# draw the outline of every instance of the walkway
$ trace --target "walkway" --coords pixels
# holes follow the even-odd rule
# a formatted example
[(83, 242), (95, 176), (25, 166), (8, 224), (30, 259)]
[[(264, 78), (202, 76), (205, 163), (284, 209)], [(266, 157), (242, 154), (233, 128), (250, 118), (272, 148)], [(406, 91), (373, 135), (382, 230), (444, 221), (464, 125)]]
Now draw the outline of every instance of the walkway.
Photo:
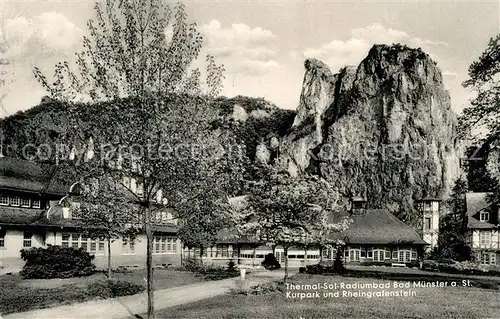
[[(146, 293), (142, 293), (135, 295), (122, 297), (111, 299), (91, 301), (69, 305), (31, 311), (27, 312), (4, 315), (2, 319), (12, 319), (17, 318), (21, 319), (64, 318), (103, 318), (108, 319), (135, 318), (134, 314), (144, 314), (147, 310), (147, 297)], [(230, 289), (245, 286), (247, 287), (281, 279), (284, 275), (284, 271), (274, 271), (272, 272), (259, 272), (248, 274), (243, 284), (240, 278), (233, 278), (216, 281), (199, 283), (162, 290), (155, 291), (155, 309), (158, 310), (192, 302), (224, 294), (230, 291)], [(297, 271), (291, 270), (290, 275)]]

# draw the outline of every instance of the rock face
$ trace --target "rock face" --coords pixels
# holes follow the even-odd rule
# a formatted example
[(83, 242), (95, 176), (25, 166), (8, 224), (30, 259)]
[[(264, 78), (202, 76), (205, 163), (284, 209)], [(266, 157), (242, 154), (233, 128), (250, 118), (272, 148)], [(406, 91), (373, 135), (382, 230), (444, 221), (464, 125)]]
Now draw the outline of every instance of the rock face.
[(450, 108), (450, 97), (443, 85), (441, 72), (433, 61), (423, 51), (398, 45), (375, 45), (357, 68), (347, 67), (333, 75), (326, 65), (316, 60), (307, 60), (305, 66), (306, 70), (298, 109), (291, 132), (282, 140), (280, 163), (292, 174), (308, 171), (313, 171), (328, 179), (344, 198), (354, 195), (365, 196), (372, 208), (387, 208), (404, 220), (415, 222), (414, 201), (427, 195), (446, 197), (459, 173), (459, 156), (456, 141), (456, 117)]

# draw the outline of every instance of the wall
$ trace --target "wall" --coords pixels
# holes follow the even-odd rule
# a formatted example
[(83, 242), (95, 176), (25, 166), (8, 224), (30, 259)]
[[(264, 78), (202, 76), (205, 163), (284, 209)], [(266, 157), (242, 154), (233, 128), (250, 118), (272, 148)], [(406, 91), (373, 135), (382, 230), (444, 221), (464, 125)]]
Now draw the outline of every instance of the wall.
[[(0, 247), (0, 265), (3, 269), (2, 273), (9, 272), (16, 272), (20, 270), (24, 264), (24, 262), (21, 257), (20, 251), (24, 248), (23, 246), (24, 230), (19, 230), (7, 229), (5, 234), (4, 241), (4, 247)], [(42, 247), (43, 237), (39, 234), (33, 234), (32, 239), (32, 247)]]
[[(0, 273), (20, 271), (25, 262), (21, 260), (20, 251), (23, 247), (23, 236), (24, 232), (21, 230), (7, 230), (5, 237), (5, 247), (0, 248), (0, 266), (4, 267)], [(125, 266), (136, 268), (145, 268), (146, 264), (146, 239), (145, 235), (139, 235), (136, 240), (134, 253), (124, 253), (121, 238), (116, 240), (111, 244), (112, 262), (112, 267)], [(159, 254), (153, 253), (153, 265), (156, 266), (168, 265), (181, 266), (181, 243), (178, 238), (176, 241), (176, 252), (163, 253)], [(105, 240), (105, 249), (103, 254), (96, 254), (94, 262), (98, 269), (106, 269), (108, 261), (108, 250), (107, 243)], [(45, 233), (46, 239), (46, 244), (57, 245), (61, 245), (63, 232), (57, 231), (58, 232), (49, 231)], [(43, 247), (42, 244), (43, 237), (38, 234), (34, 234), (32, 238), (32, 247)]]

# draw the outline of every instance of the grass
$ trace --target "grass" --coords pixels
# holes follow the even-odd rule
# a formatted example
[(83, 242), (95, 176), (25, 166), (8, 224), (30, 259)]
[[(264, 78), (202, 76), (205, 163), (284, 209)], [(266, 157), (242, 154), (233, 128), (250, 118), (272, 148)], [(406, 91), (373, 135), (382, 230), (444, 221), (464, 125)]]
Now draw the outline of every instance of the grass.
[[(472, 287), (447, 287), (439, 288), (415, 288), (416, 296), (410, 297), (384, 297), (362, 298), (347, 297), (333, 298), (298, 299), (286, 298), (286, 292), (275, 291), (264, 295), (225, 295), (163, 310), (158, 312), (157, 317), (162, 318), (299, 318), (382, 318), (386, 319), (403, 318), (439, 319), (444, 318), (500, 318), (500, 292), (495, 289), (484, 289)], [(332, 283), (387, 283), (392, 281), (377, 279), (311, 275), (298, 275), (293, 277), (293, 282), (299, 284)]]
[[(113, 274), (113, 279), (121, 283), (121, 289), (105, 291), (107, 276), (100, 272), (88, 277), (83, 277), (63, 279), (28, 279), (24, 280), (18, 275), (6, 275), (0, 276), (0, 314), (20, 312), (85, 301), (112, 297), (117, 294), (131, 294), (139, 292), (147, 287), (145, 270), (134, 270)], [(154, 289), (166, 289), (198, 282), (206, 281), (206, 278), (189, 272), (166, 269), (154, 269)]]

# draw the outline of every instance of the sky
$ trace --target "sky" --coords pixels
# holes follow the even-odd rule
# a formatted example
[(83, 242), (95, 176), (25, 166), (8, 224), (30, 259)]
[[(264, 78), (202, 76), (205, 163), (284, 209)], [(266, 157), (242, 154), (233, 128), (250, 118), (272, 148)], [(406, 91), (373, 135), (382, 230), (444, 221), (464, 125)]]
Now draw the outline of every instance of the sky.
[[(412, 47), (420, 47), (436, 61), (443, 74), (445, 86), (450, 92), (453, 110), (458, 113), (466, 106), (474, 93), (464, 89), (461, 84), (467, 77), (467, 69), (471, 62), (477, 59), (486, 46), (489, 39), (500, 32), (500, 1), (350, 1), (227, 1), (185, 1), (189, 21), (197, 23), (204, 40), (203, 54), (210, 53), (226, 68), (223, 96), (245, 95), (265, 98), (282, 108), (295, 109), (298, 104), (304, 72), (304, 59), (314, 57), (326, 62), (334, 73), (344, 65), (356, 65), (365, 57), (372, 44), (404, 43)], [(57, 61), (71, 60), (81, 43), (82, 36), (87, 35), (86, 21), (94, 17), (94, 1), (76, 0), (1, 0), (0, 5), (0, 28), (9, 46), (6, 55), (11, 63), (2, 69), (7, 73), (4, 104), (0, 113), (1, 117), (35, 106), (46, 93), (33, 77), (32, 70), (36, 66), (50, 76)]]

